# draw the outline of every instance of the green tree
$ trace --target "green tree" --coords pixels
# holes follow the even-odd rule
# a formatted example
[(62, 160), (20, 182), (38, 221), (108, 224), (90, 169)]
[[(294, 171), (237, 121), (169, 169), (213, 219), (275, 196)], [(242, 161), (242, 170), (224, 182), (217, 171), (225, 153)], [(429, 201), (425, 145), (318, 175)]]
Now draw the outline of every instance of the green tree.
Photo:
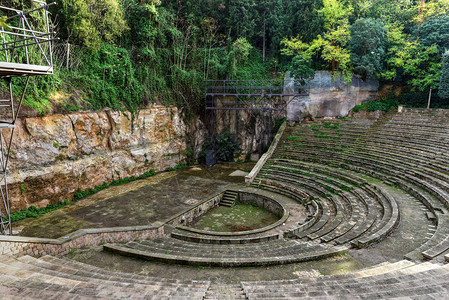
[(351, 61), (354, 67), (355, 73), (360, 74), (364, 80), (369, 76), (374, 74), (382, 70), (386, 44), (386, 35), (384, 27), (381, 21), (369, 18), (363, 18), (357, 20), (351, 27), (351, 38), (350, 42), (351, 54)]
[(228, 27), (233, 37), (241, 37), (245, 38), (250, 41), (253, 41), (256, 35), (258, 22), (261, 19), (256, 9), (257, 5), (257, 0), (228, 0), (226, 6), (228, 10)]
[(158, 29), (158, 11), (157, 7), (160, 5), (160, 0), (149, 0), (145, 1), (133, 0), (123, 0), (123, 5), (125, 9), (124, 14), (127, 24), (129, 27), (129, 34), (127, 39), (128, 43), (140, 48), (153, 47), (156, 39), (162, 37)]
[(283, 0), (270, 0), (271, 4), (266, 6), (267, 10), (268, 9), (266, 25), (268, 45), (270, 52), (273, 56), (277, 56), (279, 54), (281, 42), (284, 37), (291, 35), (291, 27), (288, 21), (288, 13), (287, 8)]
[(302, 59), (305, 63), (310, 60), (314, 55), (319, 54), (322, 59), (329, 65), (333, 75), (338, 70), (346, 81), (350, 81), (352, 76), (352, 68), (350, 60), (350, 52), (347, 45), (350, 38), (349, 17), (352, 15), (353, 9), (351, 5), (346, 6), (344, 2), (339, 0), (323, 0), (323, 8), (318, 12), (324, 16), (324, 24), (325, 32), (319, 35), (310, 43), (304, 42), (301, 37), (296, 37), (289, 39), (284, 39), (282, 42), (284, 46), (282, 53), (291, 56), (296, 57), (296, 65)]
[[(292, 32), (299, 33), (302, 38), (304, 42), (310, 42), (314, 40), (316, 36), (322, 33), (324, 29), (324, 16), (318, 12), (323, 8), (323, 0), (296, 0), (294, 1), (287, 1), (287, 7), (286, 16), (288, 19), (287, 23)], [(284, 34), (284, 36), (289, 36), (288, 34)]]
[(443, 55), (443, 61), (440, 80), (439, 85), (439, 97), (445, 99), (449, 99), (449, 51), (446, 51)]
[(9, 29), (10, 28), (7, 23), (7, 16), (2, 16), (4, 17), (0, 17), (0, 27), (2, 27), (6, 29)]
[(81, 44), (90, 49), (99, 49), (103, 41), (113, 43), (127, 28), (124, 18), (122, 6), (119, 0), (98, 0), (94, 1), (86, 0), (59, 0), (60, 4), (56, 6), (56, 12), (62, 19), (61, 29), (63, 29), (62, 35), (73, 43)]
[(232, 46), (232, 50), (230, 51), (229, 56), (232, 57), (232, 67), (229, 71), (230, 75), (232, 76), (236, 74), (237, 70), (237, 65), (245, 63), (249, 55), (252, 48), (251, 44), (248, 42), (246, 38), (239, 38), (234, 42)]
[(387, 41), (389, 45), (386, 56), (386, 70), (378, 75), (383, 79), (390, 80), (395, 80), (403, 76), (405, 81), (413, 86), (413, 88), (422, 91), (429, 89), (434, 89), (438, 86), (438, 82), (440, 77), (441, 65), (441, 59), (437, 45), (427, 46), (423, 46), (419, 40), (413, 40), (410, 34), (404, 33), (404, 26), (397, 24), (387, 25)]
[(449, 49), (449, 15), (443, 15), (445, 16), (434, 17), (427, 20), (423, 22), (419, 29), (415, 33), (415, 37), (420, 39), (422, 46), (431, 46), (436, 44), (442, 54), (445, 50), (445, 49)]
[(396, 23), (401, 24), (405, 27), (416, 26), (416, 22), (414, 20), (418, 14), (418, 10), (416, 7), (416, 1), (406, 0), (397, 0), (393, 1), (387, 0), (351, 0), (356, 7), (357, 13), (356, 15), (371, 18), (383, 20), (382, 21), (387, 24), (391, 24)]
[(413, 87), (421, 91), (428, 89), (433, 89), (437, 88), (439, 82), (441, 71), (441, 60), (437, 46), (435, 44), (431, 47), (424, 47), (417, 41), (407, 42), (407, 48), (399, 52), (399, 59), (403, 62), (399, 66), (403, 68), (404, 74), (412, 77), (408, 81)]
[(414, 20), (418, 22), (418, 24), (420, 24), (431, 18), (448, 15), (449, 13), (449, 0), (439, 0), (427, 1), (428, 3), (424, 3), (427, 2), (423, 0), (424, 1), (417, 1), (421, 3), (422, 4), (418, 4), (419, 8), (419, 14), (416, 16)]

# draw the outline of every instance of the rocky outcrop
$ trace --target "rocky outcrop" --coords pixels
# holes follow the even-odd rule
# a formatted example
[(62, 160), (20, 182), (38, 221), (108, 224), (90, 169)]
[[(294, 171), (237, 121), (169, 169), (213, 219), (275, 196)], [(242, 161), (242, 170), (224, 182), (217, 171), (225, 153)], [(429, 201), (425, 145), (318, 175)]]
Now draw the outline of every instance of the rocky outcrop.
[[(270, 112), (266, 111), (246, 110), (218, 110), (211, 112), (210, 110), (206, 119), (212, 118), (211, 131), (215, 133), (221, 133), (225, 131), (229, 131), (234, 134), (237, 143), (241, 149), (240, 159), (245, 160), (248, 154), (255, 160), (268, 149), (275, 134), (273, 131), (276, 121), (285, 117), (285, 113), (276, 111)], [(192, 150), (193, 157), (197, 157), (204, 143), (207, 139), (209, 135), (206, 125), (200, 118), (192, 118), (189, 122), (187, 128), (187, 142), (188, 148)], [(217, 103), (223, 99), (216, 99)]]
[[(365, 100), (370, 100), (377, 97), (377, 93), (379, 86), (379, 82), (374, 80), (369, 80), (363, 81), (355, 76), (352, 80), (351, 84), (346, 84), (342, 79), (336, 78), (332, 78), (331, 73), (326, 71), (316, 72), (314, 79), (310, 80), (305, 88), (309, 92), (307, 96), (303, 96), (295, 97), (289, 100), (287, 108), (287, 120), (293, 122), (298, 122), (307, 117), (345, 117), (356, 105), (360, 105)], [(287, 74), (285, 88), (285, 93), (292, 94), (297, 92), (298, 88), (293, 80)]]
[[(130, 114), (112, 111), (76, 113), (64, 115), (60, 114), (38, 117), (21, 118), (17, 121), (9, 168), (9, 184), (12, 209), (17, 210), (31, 205), (44, 206), (49, 203), (71, 198), (78, 188), (85, 190), (121, 177), (137, 176), (151, 169), (158, 171), (177, 165), (185, 160), (186, 140), (186, 127), (177, 108), (169, 108), (162, 106), (155, 106), (141, 110), (133, 123)], [(9, 138), (7, 134), (3, 138)]]

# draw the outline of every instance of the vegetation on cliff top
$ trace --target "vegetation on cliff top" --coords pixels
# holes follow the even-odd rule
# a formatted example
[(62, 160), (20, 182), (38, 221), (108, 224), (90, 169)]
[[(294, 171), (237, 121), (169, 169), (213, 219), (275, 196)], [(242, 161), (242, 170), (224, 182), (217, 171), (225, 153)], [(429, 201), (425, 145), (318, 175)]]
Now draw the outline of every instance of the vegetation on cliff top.
[[(25, 104), (44, 114), (51, 106), (66, 112), (81, 109), (98, 109), (106, 107), (135, 111), (149, 103), (176, 105), (197, 114), (203, 110), (203, 83), (205, 79), (257, 79), (283, 75), (278, 72), (290, 70), (297, 76), (309, 78), (315, 70), (330, 70), (336, 75), (350, 79), (353, 73), (360, 75), (363, 79), (373, 77), (386, 81), (398, 82), (417, 91), (421, 102), (426, 103), (424, 93), (430, 88), (435, 89), (439, 86), (443, 52), (449, 47), (449, 0), (416, 1), (404, 0), (392, 1), (352, 0), (201, 0), (196, 1), (154, 0), (57, 0), (58, 5), (50, 7), (57, 33), (61, 40), (55, 47), (56, 76), (45, 78), (33, 78)], [(33, 5), (30, 1), (11, 0), (12, 5), (18, 8)]]

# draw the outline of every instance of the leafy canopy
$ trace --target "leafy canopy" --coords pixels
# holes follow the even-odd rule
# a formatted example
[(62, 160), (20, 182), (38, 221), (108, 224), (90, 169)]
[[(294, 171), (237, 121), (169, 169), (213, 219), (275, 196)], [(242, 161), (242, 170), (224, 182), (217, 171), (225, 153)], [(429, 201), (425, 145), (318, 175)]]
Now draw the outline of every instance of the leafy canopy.
[(294, 60), (294, 65), (299, 66), (301, 61), (305, 64), (312, 59), (313, 55), (318, 55), (329, 65), (332, 72), (339, 71), (347, 81), (350, 81), (352, 76), (352, 68), (350, 60), (350, 51), (347, 46), (350, 37), (349, 22), (349, 17), (353, 14), (353, 9), (351, 5), (345, 5), (344, 1), (336, 0), (324, 0), (322, 9), (317, 11), (323, 15), (325, 32), (319, 35), (310, 43), (303, 42), (301, 37), (294, 37), (290, 39), (284, 39), (282, 42), (285, 47), (281, 50), (283, 54), (297, 56)]
[(381, 71), (383, 67), (383, 61), (386, 49), (386, 33), (382, 22), (378, 20), (370, 18), (360, 18), (351, 27), (351, 38), (350, 42), (351, 54), (351, 61), (354, 67), (355, 73), (360, 74), (364, 80), (369, 76)]
[(446, 51), (443, 56), (443, 61), (441, 75), (439, 86), (439, 96), (444, 99), (449, 99), (449, 51)]
[(110, 43), (114, 43), (116, 39), (124, 33), (127, 27), (124, 17), (122, 5), (119, 0), (98, 0), (94, 1), (86, 0), (62, 0), (62, 6), (59, 12), (63, 17), (66, 24), (66, 34), (68, 39), (73, 40), (74, 43), (81, 44), (90, 49), (96, 49), (100, 48), (103, 41)]

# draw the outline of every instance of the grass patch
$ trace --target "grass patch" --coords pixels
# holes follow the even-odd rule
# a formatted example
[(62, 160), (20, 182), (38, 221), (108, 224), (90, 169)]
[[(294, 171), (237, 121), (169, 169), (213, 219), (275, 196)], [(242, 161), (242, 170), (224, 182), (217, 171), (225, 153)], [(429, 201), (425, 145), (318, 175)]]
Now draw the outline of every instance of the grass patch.
[(198, 229), (219, 232), (235, 232), (252, 230), (264, 227), (278, 221), (282, 214), (274, 214), (258, 206), (256, 201), (246, 204), (241, 204), (231, 207), (227, 207), (221, 206), (214, 208), (201, 217), (193, 224), (191, 226)]
[(289, 141), (291, 140), (296, 141), (300, 141), (301, 139), (299, 137), (295, 136), (290, 136), (285, 139)]
[(65, 200), (67, 201), (61, 201), (58, 203), (52, 203), (43, 208), (38, 208), (34, 206), (30, 206), (29, 208), (18, 211), (11, 214), (11, 222), (15, 222), (28, 218), (34, 218), (47, 213), (50, 212), (57, 210), (68, 205), (69, 204), (73, 203), (75, 201), (71, 201)]
[(189, 166), (186, 164), (179, 164), (174, 167), (172, 167), (166, 168), (166, 171), (174, 171), (187, 168)]
[(317, 133), (319, 134), (315, 134), (315, 138), (322, 139), (328, 139), (329, 137), (327, 134), (323, 133)]
[(338, 191), (331, 187), (327, 186), (323, 186), (323, 188), (332, 193), (336, 195), (340, 194), (339, 193)]
[(342, 190), (347, 191), (352, 191), (353, 189), (353, 187), (347, 186), (343, 184), (339, 184), (341, 185), (339, 186)]
[(339, 124), (337, 123), (324, 122), (323, 124), (324, 128), (329, 129), (335, 129), (335, 130), (339, 129)]

